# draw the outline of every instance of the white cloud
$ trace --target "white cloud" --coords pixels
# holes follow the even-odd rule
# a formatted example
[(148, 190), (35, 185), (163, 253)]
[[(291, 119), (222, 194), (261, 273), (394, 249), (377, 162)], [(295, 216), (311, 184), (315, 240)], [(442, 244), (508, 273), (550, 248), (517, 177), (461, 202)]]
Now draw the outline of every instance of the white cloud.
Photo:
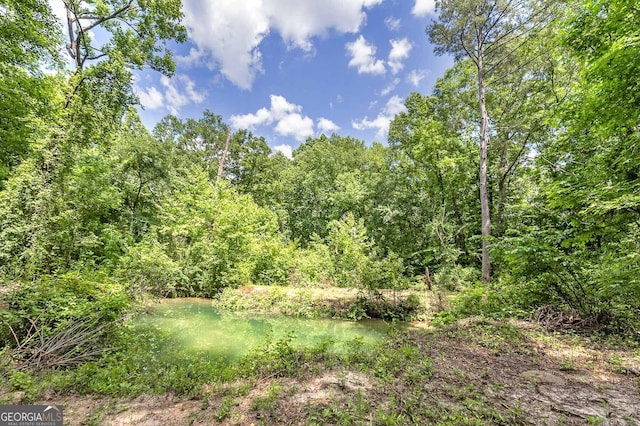
[(188, 55), (184, 56), (176, 56), (175, 59), (176, 63), (183, 66), (190, 67), (195, 66), (202, 65), (205, 59), (205, 55), (204, 51), (193, 47), (191, 47)]
[(206, 93), (196, 90), (194, 82), (186, 75), (175, 75), (172, 79), (162, 75), (160, 81), (165, 90), (164, 96), (165, 106), (171, 114), (177, 115), (181, 107), (193, 103), (197, 104), (203, 102), (206, 96)]
[(220, 72), (235, 85), (243, 89), (250, 89), (256, 74), (262, 72), (262, 60), (260, 52), (257, 48), (269, 31), (269, 20), (262, 7), (262, 2), (251, 1), (219, 0), (214, 2), (198, 0), (189, 0), (184, 2), (185, 23), (189, 30), (190, 37), (199, 50), (207, 53), (210, 67), (219, 66)]
[(318, 130), (325, 133), (334, 132), (340, 129), (341, 128), (332, 121), (328, 119), (322, 117), (318, 119), (318, 121), (317, 126)]
[(401, 24), (401, 20), (392, 16), (388, 16), (390, 17), (385, 18), (384, 22), (387, 27), (390, 31), (398, 31), (400, 28)]
[(361, 130), (376, 129), (376, 138), (383, 139), (387, 136), (390, 124), (396, 114), (406, 111), (406, 108), (403, 103), (402, 99), (398, 96), (392, 96), (387, 102), (385, 106), (375, 119), (371, 120), (367, 117), (357, 121), (352, 121), (352, 127), (357, 130)]
[(360, 35), (356, 41), (347, 43), (345, 46), (351, 56), (348, 66), (357, 68), (359, 74), (384, 74), (386, 69), (383, 61), (375, 58), (376, 47), (365, 40), (364, 36)]
[(325, 0), (321, 2), (315, 1), (269, 0), (264, 0), (265, 9), (269, 15), (272, 27), (276, 29), (282, 37), (290, 46), (300, 48), (307, 52), (312, 48), (311, 37), (326, 35), (329, 30), (334, 30), (339, 33), (356, 33), (366, 18), (366, 14), (363, 9), (379, 4), (383, 0)]
[(388, 86), (381, 90), (380, 94), (381, 96), (385, 96), (392, 92), (397, 86), (400, 82), (400, 80), (399, 78), (395, 78)]
[(273, 150), (281, 153), (290, 159), (293, 159), (293, 155), (292, 153), (293, 149), (290, 145), (284, 144), (281, 145), (273, 146)]
[(64, 35), (68, 37), (68, 32), (66, 24), (67, 20), (67, 15), (65, 6), (64, 2), (55, 0), (48, 0), (48, 3), (54, 16), (58, 19), (59, 23), (62, 27), (64, 32)]
[(283, 118), (292, 113), (301, 111), (302, 107), (298, 105), (294, 104), (288, 102), (284, 97), (276, 95), (271, 95), (271, 111), (275, 119), (279, 120)]
[(314, 127), (313, 120), (307, 116), (303, 116), (297, 113), (293, 113), (285, 116), (279, 120), (275, 128), (275, 131), (282, 136), (290, 136), (301, 142), (302, 142), (307, 138), (313, 136), (314, 132)]
[(271, 111), (265, 108), (260, 108), (257, 112), (253, 114), (235, 115), (231, 116), (230, 121), (233, 126), (238, 129), (252, 129), (260, 125), (270, 125), (273, 121), (273, 117)]
[(389, 54), (388, 63), (394, 75), (401, 71), (404, 66), (404, 61), (408, 58), (413, 46), (406, 37), (402, 39), (390, 40), (392, 48)]
[(435, 0), (416, 0), (415, 4), (411, 12), (414, 16), (419, 17), (423, 17), (429, 14), (434, 12), (435, 8)]
[(139, 88), (135, 87), (134, 89), (139, 99), (141, 105), (145, 108), (151, 110), (156, 110), (161, 108), (164, 104), (164, 96), (157, 88), (152, 86), (146, 90)]
[(288, 102), (284, 97), (277, 95), (270, 95), (270, 108), (260, 108), (256, 113), (252, 113), (241, 115), (233, 115), (230, 119), (232, 125), (238, 129), (251, 129), (257, 126), (264, 125), (271, 125), (276, 122), (275, 131), (280, 135), (293, 137), (299, 141), (303, 141), (314, 134), (314, 129), (313, 120), (307, 116), (301, 115), (302, 107), (298, 105)]
[(411, 71), (407, 77), (407, 81), (416, 87), (419, 87), (420, 83), (428, 74), (428, 70), (415, 70), (415, 69)]
[(331, 31), (341, 34), (357, 32), (366, 20), (366, 9), (381, 3), (384, 0), (327, 0), (320, 2), (312, 1), (272, 0), (218, 0), (214, 1), (184, 0), (185, 23), (189, 31), (190, 39), (195, 43), (197, 52), (203, 52), (206, 61), (211, 69), (218, 68), (225, 77), (241, 89), (250, 89), (257, 74), (264, 72), (262, 66), (262, 56), (259, 47), (266, 35), (273, 31), (278, 32), (290, 48), (299, 48), (309, 53), (313, 48), (312, 39), (318, 36), (325, 36)]
[(394, 96), (389, 99), (382, 112), (387, 116), (393, 117), (401, 112), (407, 112), (403, 99), (398, 96)]

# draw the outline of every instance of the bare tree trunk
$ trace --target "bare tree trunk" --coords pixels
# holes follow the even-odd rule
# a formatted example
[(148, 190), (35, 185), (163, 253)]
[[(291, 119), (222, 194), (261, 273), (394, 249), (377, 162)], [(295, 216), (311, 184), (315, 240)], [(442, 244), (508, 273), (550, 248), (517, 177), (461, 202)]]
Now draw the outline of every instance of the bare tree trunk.
[(223, 174), (224, 165), (228, 151), (230, 142), (231, 133), (230, 128), (227, 128), (226, 140), (224, 149), (222, 155), (221, 159), (219, 161), (217, 175), (215, 183), (215, 191), (217, 195), (219, 183), (221, 179)]
[(77, 70), (82, 69), (82, 62), (80, 54), (80, 48), (79, 41), (75, 32), (75, 26), (79, 24), (76, 20), (73, 12), (70, 5), (67, 5), (66, 8), (68, 33), (69, 39), (69, 43), (67, 47), (68, 52), (74, 61)]
[(488, 171), (487, 160), (489, 139), (488, 130), (488, 115), (486, 107), (485, 91), (483, 71), (483, 62), (482, 47), (479, 42), (477, 67), (478, 73), (478, 81), (479, 101), (481, 117), (480, 138), (480, 196), (481, 210), (482, 232), (482, 282), (487, 283), (491, 281), (491, 263), (488, 244), (491, 233), (491, 228), (490, 211), (489, 207), (487, 177)]

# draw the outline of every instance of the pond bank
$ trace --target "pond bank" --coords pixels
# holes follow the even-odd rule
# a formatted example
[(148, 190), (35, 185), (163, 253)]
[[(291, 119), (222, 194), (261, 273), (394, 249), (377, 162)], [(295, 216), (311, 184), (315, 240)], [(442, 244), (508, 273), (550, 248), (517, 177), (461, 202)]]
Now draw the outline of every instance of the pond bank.
[[(525, 322), (502, 324), (481, 319), (472, 319), (435, 332), (413, 331), (392, 336), (373, 351), (344, 358), (318, 358), (313, 365), (304, 360), (290, 373), (264, 371), (256, 377), (224, 383), (212, 383), (203, 387), (195, 397), (181, 398), (169, 393), (126, 399), (74, 396), (61, 397), (54, 395), (40, 402), (63, 403), (69, 425), (93, 424), (116, 425), (199, 425), (216, 424), (233, 425), (266, 424), (462, 424), (485, 425), (503, 424), (568, 425), (597, 424), (626, 425), (640, 424), (640, 390), (638, 379), (629, 369), (640, 367), (640, 353), (637, 348), (613, 349), (576, 337), (551, 334)], [(292, 354), (290, 359), (293, 363), (298, 355)]]
[[(270, 286), (245, 286), (236, 289), (230, 288), (225, 289), (219, 296), (213, 299), (213, 306), (217, 308), (236, 312), (241, 311), (248, 311), (267, 314), (273, 314), (304, 318), (331, 318), (353, 320), (379, 316), (367, 314), (362, 305), (362, 300), (370, 296), (358, 289), (335, 287), (317, 288)], [(415, 309), (406, 316), (412, 319), (422, 319), (424, 313), (431, 309), (435, 295), (431, 292), (419, 290), (405, 290), (399, 291), (381, 290), (379, 300), (384, 301), (390, 312), (412, 298), (416, 301)]]
[[(551, 333), (534, 324), (520, 321), (495, 321), (482, 318), (468, 318), (448, 327), (432, 327), (418, 320), (407, 327), (393, 328), (390, 334), (371, 345), (354, 344), (341, 351), (332, 351), (321, 342), (310, 347), (295, 346), (284, 335), (273, 339), (228, 365), (219, 365), (197, 352), (188, 353), (175, 344), (163, 355), (163, 339), (177, 337), (169, 332), (137, 332), (130, 322), (123, 325), (125, 345), (96, 364), (92, 362), (73, 371), (30, 376), (16, 375), (0, 388), (0, 402), (62, 404), (68, 425), (137, 425), (364, 424), (387, 425), (392, 424), (493, 425), (497, 424), (574, 425), (591, 424), (640, 425), (640, 348), (618, 340), (594, 340), (574, 335)], [(261, 313), (303, 312), (327, 302), (328, 289), (256, 288), (237, 288), (216, 301), (197, 302), (215, 306), (244, 306), (234, 314), (246, 319)], [(345, 290), (337, 299), (341, 301), (357, 299), (357, 292)], [(437, 300), (428, 294), (421, 296), (425, 307), (429, 310)], [(166, 301), (178, 304), (193, 299)]]

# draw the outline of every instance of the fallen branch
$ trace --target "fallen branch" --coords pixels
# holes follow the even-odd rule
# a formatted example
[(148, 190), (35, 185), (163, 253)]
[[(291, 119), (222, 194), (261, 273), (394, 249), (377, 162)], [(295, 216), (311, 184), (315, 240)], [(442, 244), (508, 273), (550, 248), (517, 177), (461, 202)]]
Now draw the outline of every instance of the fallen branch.
[(16, 364), (16, 370), (35, 370), (56, 367), (71, 367), (95, 359), (103, 354), (108, 349), (103, 346), (104, 339), (111, 324), (95, 325), (100, 321), (99, 320), (81, 320), (73, 321), (66, 325), (50, 336), (46, 336), (41, 327), (37, 325), (36, 321), (29, 320), (31, 325), (21, 341), (14, 329), (9, 325), (10, 330), (16, 342), (16, 347), (12, 352), (12, 356)]

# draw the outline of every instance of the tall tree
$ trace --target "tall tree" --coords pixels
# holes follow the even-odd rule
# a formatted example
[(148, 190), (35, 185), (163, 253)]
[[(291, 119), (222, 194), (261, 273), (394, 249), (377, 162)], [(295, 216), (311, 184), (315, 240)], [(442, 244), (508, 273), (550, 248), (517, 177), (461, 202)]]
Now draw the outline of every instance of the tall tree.
[[(77, 70), (82, 70), (87, 62), (106, 57), (118, 56), (130, 67), (141, 68), (146, 65), (168, 76), (173, 73), (175, 66), (170, 49), (160, 47), (157, 43), (172, 40), (182, 42), (186, 40), (186, 30), (180, 23), (182, 16), (180, 0), (57, 0), (63, 2), (67, 13), (68, 53), (74, 61)], [(99, 46), (92, 39), (92, 33), (99, 28), (111, 34), (107, 42)]]
[[(386, 206), (386, 213), (395, 212), (387, 221), (386, 240), (396, 240), (394, 250), (416, 266), (417, 271), (422, 272), (427, 265), (432, 271), (452, 267), (459, 263), (469, 263), (468, 243), (478, 219), (473, 201), (477, 190), (477, 181), (474, 164), (474, 141), (459, 134), (455, 128), (449, 127), (449, 121), (440, 117), (438, 110), (456, 108), (445, 98), (434, 96), (427, 97), (413, 92), (404, 102), (408, 110), (397, 115), (390, 125), (389, 139), (392, 157), (391, 168), (392, 174), (397, 174), (394, 190), (381, 205)], [(420, 229), (417, 235), (405, 233), (408, 228)], [(396, 236), (393, 235), (393, 228), (397, 229)]]
[(477, 82), (478, 106), (480, 113), (480, 126), (479, 130), (480, 150), (479, 175), (482, 224), (482, 282), (489, 282), (491, 278), (491, 262), (489, 250), (489, 240), (491, 236), (491, 217), (489, 204), (488, 177), (488, 155), (490, 139), (490, 118), (487, 110), (486, 87), (489, 76), (495, 81), (509, 72), (510, 61), (530, 35), (543, 26), (545, 20), (541, 19), (548, 8), (544, 0), (439, 0), (436, 7), (439, 13), (439, 21), (431, 23), (427, 28), (430, 41), (436, 45), (435, 53), (440, 54), (451, 53), (457, 61), (467, 57), (475, 64)]
[(33, 142), (45, 132), (52, 122), (55, 109), (55, 93), (60, 84), (59, 78), (42, 74), (41, 67), (57, 65), (57, 48), (61, 39), (61, 34), (46, 0), (3, 0), (0, 9), (0, 38), (2, 42), (0, 49), (0, 188), (4, 187), (4, 181), (14, 169), (28, 154), (33, 146)]

